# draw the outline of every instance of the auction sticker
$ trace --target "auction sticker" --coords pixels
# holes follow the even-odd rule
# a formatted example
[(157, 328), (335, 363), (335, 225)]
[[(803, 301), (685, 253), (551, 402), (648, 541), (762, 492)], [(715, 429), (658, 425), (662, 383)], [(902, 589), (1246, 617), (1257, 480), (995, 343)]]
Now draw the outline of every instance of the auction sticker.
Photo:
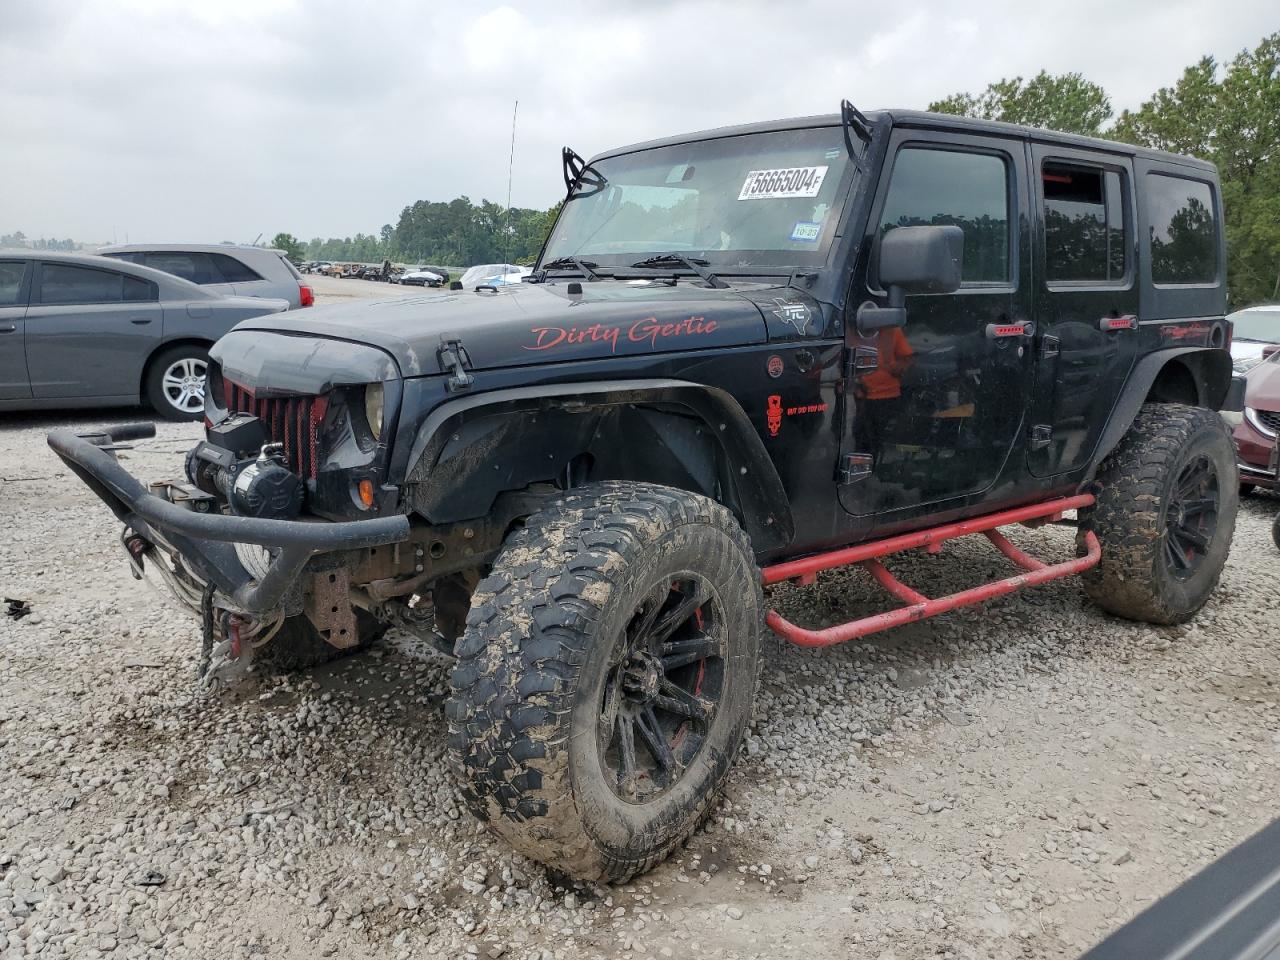
[(757, 170), (749, 171), (739, 194), (738, 200), (801, 198), (816, 198), (828, 170), (828, 165)]

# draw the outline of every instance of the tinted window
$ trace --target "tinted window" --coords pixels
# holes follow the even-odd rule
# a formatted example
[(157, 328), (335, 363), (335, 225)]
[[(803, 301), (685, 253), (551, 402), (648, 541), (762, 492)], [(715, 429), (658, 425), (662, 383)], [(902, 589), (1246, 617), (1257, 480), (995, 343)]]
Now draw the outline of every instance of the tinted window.
[(111, 271), (45, 262), (42, 267), (39, 300), (45, 304), (84, 304), (152, 301), (156, 299), (156, 288), (150, 282)]
[(22, 261), (0, 261), (0, 306), (7, 306), (16, 304), (22, 287), (22, 283), (26, 264)]
[(1125, 227), (1120, 173), (1047, 161), (1042, 170), (1045, 228), (1046, 276), (1049, 281), (1117, 281), (1124, 278), (1126, 266)]
[(260, 275), (239, 260), (226, 254), (214, 253), (209, 255), (222, 277), (224, 282), (249, 282), (263, 279)]
[(1214, 283), (1217, 278), (1217, 227), (1211, 190), (1208, 184), (1166, 175), (1148, 174), (1146, 178), (1147, 195), (1146, 200), (1150, 233), (1152, 279), (1156, 284), (1181, 284)]
[(209, 256), (203, 253), (172, 251), (152, 251), (144, 254), (143, 264), (198, 284), (220, 283), (222, 279), (213, 266)]
[(964, 232), (963, 281), (967, 283), (1008, 282), (1010, 249), (1007, 173), (1004, 161), (992, 155), (908, 148), (899, 153), (894, 164), (890, 186), (881, 221), (881, 234), (899, 226), (920, 225), (958, 225)]

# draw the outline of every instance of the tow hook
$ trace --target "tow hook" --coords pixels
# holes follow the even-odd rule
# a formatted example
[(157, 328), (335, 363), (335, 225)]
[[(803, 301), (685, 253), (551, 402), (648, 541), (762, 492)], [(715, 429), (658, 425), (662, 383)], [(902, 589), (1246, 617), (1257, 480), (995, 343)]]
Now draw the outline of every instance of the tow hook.
[(216, 688), (233, 686), (248, 673), (252, 662), (252, 646), (242, 644), (240, 635), (241, 617), (232, 614), (227, 620), (227, 635), (212, 647), (207, 664), (202, 672), (199, 680), (201, 687), (207, 691), (212, 691)]

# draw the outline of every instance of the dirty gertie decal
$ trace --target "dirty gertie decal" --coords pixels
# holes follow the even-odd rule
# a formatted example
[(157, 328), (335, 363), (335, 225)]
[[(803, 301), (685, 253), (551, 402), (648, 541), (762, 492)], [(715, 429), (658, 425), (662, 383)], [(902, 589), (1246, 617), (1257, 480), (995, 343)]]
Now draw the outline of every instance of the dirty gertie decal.
[(626, 325), (596, 323), (584, 326), (538, 326), (530, 329), (534, 339), (533, 344), (525, 344), (523, 348), (530, 351), (541, 351), (587, 343), (608, 342), (611, 353), (617, 353), (620, 339), (637, 344), (647, 343), (651, 349), (657, 349), (660, 341), (685, 340), (714, 332), (719, 326), (718, 321), (696, 316), (673, 322), (660, 322), (654, 317), (647, 317)]
[(784, 362), (781, 356), (773, 355), (767, 360), (767, 372), (770, 377), (775, 379), (781, 376), (784, 371)]
[(749, 200), (817, 197), (829, 166), (818, 166), (759, 170), (749, 171), (740, 191), (738, 201)]

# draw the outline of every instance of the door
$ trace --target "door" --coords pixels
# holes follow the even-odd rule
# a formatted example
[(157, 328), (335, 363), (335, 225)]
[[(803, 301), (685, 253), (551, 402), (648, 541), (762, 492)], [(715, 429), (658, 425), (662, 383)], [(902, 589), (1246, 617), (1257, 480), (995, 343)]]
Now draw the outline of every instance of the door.
[(1026, 322), (1031, 268), (1019, 254), (1029, 241), (1029, 223), (1019, 212), (1026, 209), (1025, 147), (1022, 142), (1000, 138), (920, 133), (899, 129), (893, 135), (864, 247), (871, 252), (854, 304), (868, 300), (883, 306), (887, 297), (877, 278), (876, 252), (880, 238), (897, 227), (912, 225), (957, 225), (965, 232), (961, 287), (955, 293), (906, 297), (906, 326), (851, 338), (847, 407), (854, 414), (842, 458), (841, 502), (853, 515), (876, 515), (889, 522), (940, 509), (947, 501), (975, 496), (994, 485), (1022, 434), (1024, 407), (1031, 374)]
[(0, 400), (18, 400), (31, 398), (31, 389), (27, 370), (24, 345), (25, 317), (28, 299), (30, 266), (27, 260), (0, 260)]
[(1031, 150), (1036, 197), (1035, 310), (1039, 328), (1035, 345), (1035, 385), (1027, 456), (1028, 470), (1037, 476), (1052, 477), (1087, 465), (1135, 357), (1138, 338), (1138, 289), (1134, 267), (1134, 206), (1131, 169), (1127, 159), (1033, 144)]
[(148, 356), (162, 338), (163, 316), (155, 283), (115, 271), (58, 261), (37, 262), (26, 322), (26, 356), (34, 398), (102, 397), (133, 403), (140, 397), (142, 372)]

